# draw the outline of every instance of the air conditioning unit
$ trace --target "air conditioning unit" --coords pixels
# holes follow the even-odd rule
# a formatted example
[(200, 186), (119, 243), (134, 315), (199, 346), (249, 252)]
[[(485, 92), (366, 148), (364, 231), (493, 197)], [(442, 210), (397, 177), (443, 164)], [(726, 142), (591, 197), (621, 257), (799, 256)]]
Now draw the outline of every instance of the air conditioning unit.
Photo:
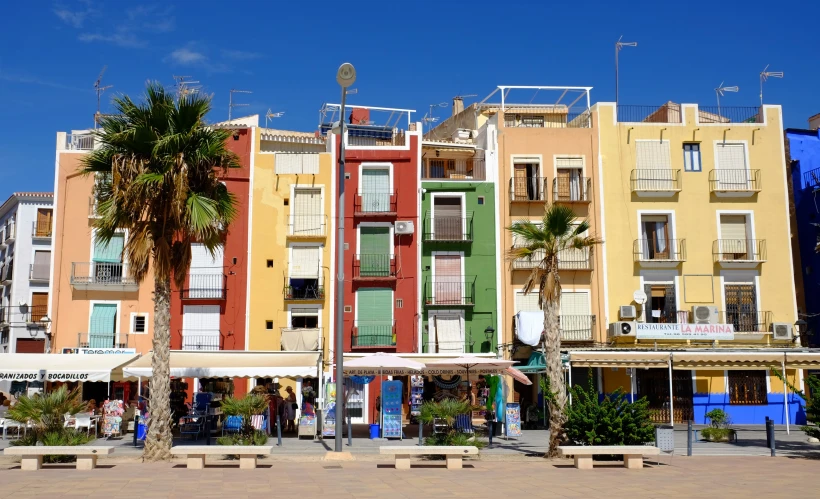
[(772, 323), (770, 327), (773, 334), (774, 339), (779, 340), (793, 340), (793, 325), (789, 323)]
[(395, 227), (395, 235), (410, 234), (414, 234), (414, 225), (413, 221), (397, 221)]
[(636, 311), (636, 307), (632, 305), (619, 306), (619, 319), (636, 319), (637, 316)]
[(611, 323), (610, 322), (609, 329), (609, 337), (636, 337), (637, 329), (636, 322), (632, 321), (620, 321)]
[(708, 306), (698, 305), (696, 306), (692, 306), (692, 320), (694, 324), (717, 324), (719, 320), (718, 308), (714, 306)]

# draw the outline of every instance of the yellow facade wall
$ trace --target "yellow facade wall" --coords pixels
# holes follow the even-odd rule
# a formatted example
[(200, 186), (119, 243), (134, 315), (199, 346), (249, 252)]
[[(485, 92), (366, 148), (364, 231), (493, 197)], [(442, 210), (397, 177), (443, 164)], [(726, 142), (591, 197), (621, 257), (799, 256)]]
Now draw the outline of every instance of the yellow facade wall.
[(626, 368), (622, 367), (617, 368), (605, 367), (601, 367), (603, 382), (603, 393), (609, 394), (621, 388), (624, 393), (630, 393), (631, 379)]
[[(248, 350), (263, 351), (280, 351), (281, 328), (290, 326), (288, 310), (294, 307), (299, 307), (301, 303), (285, 302), (283, 291), (289, 263), (288, 245), (295, 243), (323, 244), (322, 269), (326, 282), (330, 279), (330, 263), (332, 259), (330, 243), (331, 231), (331, 208), (332, 204), (331, 183), (333, 176), (330, 153), (319, 153), (319, 173), (315, 175), (307, 174), (275, 174), (276, 153), (260, 151), (270, 148), (269, 144), (262, 148), (261, 128), (254, 128), (254, 152), (252, 205), (249, 278), (250, 282), (248, 327), (249, 333)], [(325, 237), (298, 239), (290, 238), (288, 225), (291, 205), (284, 205), (292, 199), (292, 188), (296, 185), (323, 189), (323, 207), (326, 218)], [(326, 293), (326, 300), (303, 302), (300, 306), (311, 307), (320, 306), (319, 323), (323, 335), (324, 359), (327, 359), (331, 325), (330, 293)], [(267, 329), (266, 321), (272, 321), (273, 329)], [(267, 266), (270, 259), (272, 267)], [(281, 380), (282, 386), (288, 384)]]

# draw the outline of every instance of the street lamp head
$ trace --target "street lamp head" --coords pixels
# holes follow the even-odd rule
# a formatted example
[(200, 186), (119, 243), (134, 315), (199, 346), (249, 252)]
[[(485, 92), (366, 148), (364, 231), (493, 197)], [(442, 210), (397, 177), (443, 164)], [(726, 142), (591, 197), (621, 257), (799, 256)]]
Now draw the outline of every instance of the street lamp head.
[(351, 86), (356, 80), (356, 71), (353, 65), (349, 63), (343, 63), (339, 68), (337, 72), (336, 79), (339, 84), (342, 88), (347, 88)]

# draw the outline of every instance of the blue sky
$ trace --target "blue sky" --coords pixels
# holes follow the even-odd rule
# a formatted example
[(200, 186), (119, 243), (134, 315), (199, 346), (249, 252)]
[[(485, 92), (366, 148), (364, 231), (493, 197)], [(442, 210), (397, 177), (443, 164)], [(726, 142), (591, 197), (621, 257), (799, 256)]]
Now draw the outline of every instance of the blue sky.
[(239, 96), (249, 107), (235, 109), (235, 115), (286, 111), (271, 127), (315, 131), (322, 102), (338, 102), (339, 90), (334, 77), (339, 64), (348, 60), (358, 68), (357, 95), (350, 96), (351, 103), (415, 109), (414, 120), (420, 120), (431, 103), (448, 102), (457, 94), (478, 94), (482, 99), (498, 85), (592, 85), (592, 101), (614, 101), (614, 43), (620, 37), (640, 44), (621, 53), (620, 103), (654, 105), (670, 100), (715, 105), (714, 88), (721, 83), (740, 86), (740, 93), (725, 96), (722, 105), (753, 106), (759, 102), (758, 74), (767, 64), (786, 75), (766, 85), (766, 103), (782, 103), (787, 127), (805, 127), (808, 116), (820, 112), (820, 57), (816, 40), (820, 2), (794, 2), (788, 5), (758, 0), (724, 2), (691, 0), (681, 3), (651, 1), (589, 2), (452, 0), (397, 2), (363, 0), (342, 2), (222, 1), (105, 2), (100, 0), (4, 2), (0, 14), (0, 200), (19, 190), (52, 190), (56, 132), (91, 127), (96, 104), (92, 85), (102, 67), (108, 65), (103, 83), (114, 85), (103, 97), (103, 112), (109, 110), (112, 93), (139, 94), (149, 78), (172, 86), (174, 74), (192, 75), (213, 98), (212, 121), (226, 119), (229, 88), (252, 90), (253, 94)]

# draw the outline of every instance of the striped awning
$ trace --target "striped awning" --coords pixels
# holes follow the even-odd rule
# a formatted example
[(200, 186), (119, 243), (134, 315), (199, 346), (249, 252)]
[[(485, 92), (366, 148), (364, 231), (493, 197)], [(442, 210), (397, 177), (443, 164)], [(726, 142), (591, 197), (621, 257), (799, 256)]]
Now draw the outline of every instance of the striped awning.
[(573, 367), (667, 367), (670, 355), (669, 352), (641, 351), (622, 351), (603, 350), (599, 351), (574, 351), (570, 352), (570, 362)]
[(773, 367), (780, 367), (784, 359), (784, 353), (775, 351), (771, 352), (735, 352), (731, 351), (723, 352), (677, 352), (673, 353), (673, 369), (720, 369), (724, 370), (741, 369), (763, 369)]
[(786, 368), (820, 368), (820, 352), (795, 352), (795, 353), (786, 353)]

